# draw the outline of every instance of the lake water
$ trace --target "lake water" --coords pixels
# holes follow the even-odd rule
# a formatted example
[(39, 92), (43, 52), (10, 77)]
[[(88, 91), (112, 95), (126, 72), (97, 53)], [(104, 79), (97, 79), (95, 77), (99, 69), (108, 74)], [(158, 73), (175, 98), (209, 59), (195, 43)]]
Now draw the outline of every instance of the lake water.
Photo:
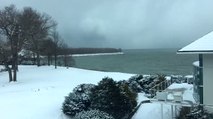
[(122, 55), (118, 55), (96, 56), (74, 57), (74, 58), (76, 62), (76, 66), (75, 67), (79, 68), (97, 70), (101, 71), (118, 72), (128, 73), (141, 74), (165, 74), (169, 75), (171, 74), (178, 75), (176, 74), (185, 75), (192, 74), (193, 70), (192, 63), (198, 59), (196, 55), (180, 55), (176, 54), (177, 49), (147, 49), (145, 50), (123, 50), (124, 54)]

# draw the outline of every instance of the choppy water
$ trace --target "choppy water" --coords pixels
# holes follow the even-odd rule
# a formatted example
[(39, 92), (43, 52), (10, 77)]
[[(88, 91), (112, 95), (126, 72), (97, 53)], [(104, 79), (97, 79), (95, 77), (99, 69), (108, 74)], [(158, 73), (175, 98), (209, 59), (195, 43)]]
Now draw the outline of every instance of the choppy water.
[(129, 73), (142, 74), (168, 74), (166, 75), (174, 74), (178, 74), (185, 75), (192, 74), (192, 62), (196, 61), (198, 56), (194, 55), (177, 55), (176, 53), (177, 49), (152, 49), (150, 50), (124, 50), (124, 54), (122, 55), (118, 55), (98, 56), (74, 57), (74, 58), (76, 62), (76, 67), (80, 68), (98, 70), (102, 71), (119, 72)]

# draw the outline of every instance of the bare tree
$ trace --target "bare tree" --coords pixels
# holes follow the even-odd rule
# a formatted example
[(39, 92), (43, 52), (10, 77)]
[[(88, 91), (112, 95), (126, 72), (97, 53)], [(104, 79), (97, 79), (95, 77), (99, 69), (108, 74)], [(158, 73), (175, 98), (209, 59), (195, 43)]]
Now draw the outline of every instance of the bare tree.
[(61, 38), (59, 34), (56, 30), (56, 29), (57, 28), (53, 29), (51, 36), (53, 37), (51, 37), (54, 44), (54, 60), (55, 64), (54, 62), (55, 66), (55, 70), (57, 67), (57, 62), (58, 58), (57, 60), (58, 55), (58, 51), (60, 47), (62, 42), (61, 43)]
[[(4, 61), (4, 63), (6, 67), (9, 72), (9, 81), (17, 81), (18, 59), (18, 52), (22, 49), (23, 45), (26, 49), (33, 51), (35, 54), (36, 52), (37, 65), (40, 66), (40, 60), (41, 44), (43, 40), (47, 38), (50, 32), (51, 28), (55, 28), (56, 24), (49, 15), (45, 14), (41, 14), (29, 7), (24, 8), (22, 12), (18, 11), (14, 5), (9, 5), (11, 6), (6, 7), (2, 10), (0, 10), (0, 34), (5, 36), (6, 42), (4, 43), (8, 44), (9, 48), (8, 50), (8, 47), (0, 47), (2, 57), (3, 56), (5, 56), (2, 61)], [(57, 39), (57, 35), (56, 35), (52, 38)], [(12, 67), (8, 66), (11, 65)], [(52, 40), (55, 41), (57, 40)]]
[(71, 53), (69, 52), (70, 48), (69, 49), (68, 45), (63, 42), (62, 43), (62, 44), (60, 48), (60, 55), (63, 55), (64, 66), (68, 68), (68, 67), (76, 65), (75, 64), (75, 62), (73, 58)]
[(14, 5), (10, 5), (9, 7), (5, 7), (4, 9), (0, 11), (0, 26), (1, 34), (5, 35), (10, 47), (11, 57), (11, 63), (12, 67), (11, 69), (8, 65), (8, 71), (12, 70), (13, 72), (13, 76), (10, 76), (9, 82), (10, 81), (17, 81), (17, 77), (18, 61), (18, 52), (21, 48), (22, 40), (21, 27), (19, 23), (20, 21), (19, 16), (20, 18), (20, 13), (18, 11), (15, 7)]
[(52, 57), (54, 54), (55, 43), (53, 41), (49, 36), (47, 39), (42, 42), (41, 47), (42, 55), (47, 56), (47, 63), (48, 65), (52, 64)]
[(35, 53), (36, 55), (37, 66), (40, 66), (40, 57), (41, 47), (40, 47), (43, 40), (44, 40), (48, 37), (50, 29), (56, 26), (56, 24), (49, 15), (45, 14), (41, 14), (29, 7), (25, 7), (22, 14), (22, 22), (23, 30), (25, 34), (25, 37), (28, 39), (26, 45), (27, 43), (26, 47)]
[(63, 43), (62, 42), (61, 49), (61, 54), (63, 54), (64, 64), (64, 66), (68, 68), (69, 66), (68, 61), (69, 63), (68, 59), (69, 60), (68, 56), (69, 58), (68, 53), (68, 48), (67, 44)]

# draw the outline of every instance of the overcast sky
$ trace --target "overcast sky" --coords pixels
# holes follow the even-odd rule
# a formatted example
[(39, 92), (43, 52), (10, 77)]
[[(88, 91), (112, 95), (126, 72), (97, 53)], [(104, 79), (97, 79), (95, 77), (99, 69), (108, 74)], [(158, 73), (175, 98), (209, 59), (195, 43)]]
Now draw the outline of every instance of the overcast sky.
[(136, 49), (141, 48), (177, 48), (182, 47), (210, 32), (213, 31), (213, 0), (0, 0), (0, 9), (7, 5), (14, 4), (20, 9), (26, 6), (30, 6), (39, 11), (40, 12), (45, 12), (54, 18), (58, 23), (58, 29), (61, 35), (68, 45), (75, 47), (99, 47), (132, 48)]

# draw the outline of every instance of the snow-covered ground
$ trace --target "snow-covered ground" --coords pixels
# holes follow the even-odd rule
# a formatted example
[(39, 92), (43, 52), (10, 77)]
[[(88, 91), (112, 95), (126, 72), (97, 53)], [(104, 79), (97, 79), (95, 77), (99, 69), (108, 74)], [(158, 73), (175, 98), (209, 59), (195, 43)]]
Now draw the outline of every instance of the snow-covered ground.
[[(12, 83), (8, 83), (8, 76), (7, 72), (1, 72), (0, 75), (0, 119), (68, 119), (61, 113), (61, 107), (64, 100), (64, 96), (71, 92), (73, 88), (80, 84), (84, 83), (88, 83), (97, 84), (102, 78), (107, 76), (112, 78), (115, 80), (122, 80), (130, 78), (134, 74), (130, 74), (107, 72), (103, 72), (86, 70), (74, 68), (70, 68), (68, 69), (63, 67), (59, 67), (55, 70), (53, 66), (44, 66), (40, 67), (32, 66), (19, 66), (18, 78), (18, 82)], [(160, 105), (156, 103), (154, 104), (144, 104), (142, 105), (133, 119), (149, 118), (152, 119), (159, 119), (160, 111)], [(178, 84), (174, 84), (172, 88), (180, 87), (181, 86), (187, 89), (184, 94), (186, 99), (191, 98), (192, 92), (192, 86), (187, 84), (182, 85)], [(143, 94), (139, 94), (138, 101), (147, 100), (147, 99)], [(166, 114), (169, 113), (169, 108), (165, 105), (164, 113)], [(168, 117), (164, 119), (169, 119)]]
[(0, 73), (0, 119), (62, 119), (61, 106), (64, 100), (64, 96), (66, 96), (75, 87), (79, 84), (86, 83), (91, 83), (95, 84), (100, 81), (105, 76), (111, 77), (116, 80), (128, 79), (133, 74), (113, 73), (108, 73), (95, 71), (91, 71), (73, 68), (67, 69), (63, 67), (59, 67), (55, 70), (53, 66), (44, 66), (40, 67), (30, 66), (20, 66), (18, 74), (18, 82), (14, 83), (8, 83), (8, 76), (7, 72)]

